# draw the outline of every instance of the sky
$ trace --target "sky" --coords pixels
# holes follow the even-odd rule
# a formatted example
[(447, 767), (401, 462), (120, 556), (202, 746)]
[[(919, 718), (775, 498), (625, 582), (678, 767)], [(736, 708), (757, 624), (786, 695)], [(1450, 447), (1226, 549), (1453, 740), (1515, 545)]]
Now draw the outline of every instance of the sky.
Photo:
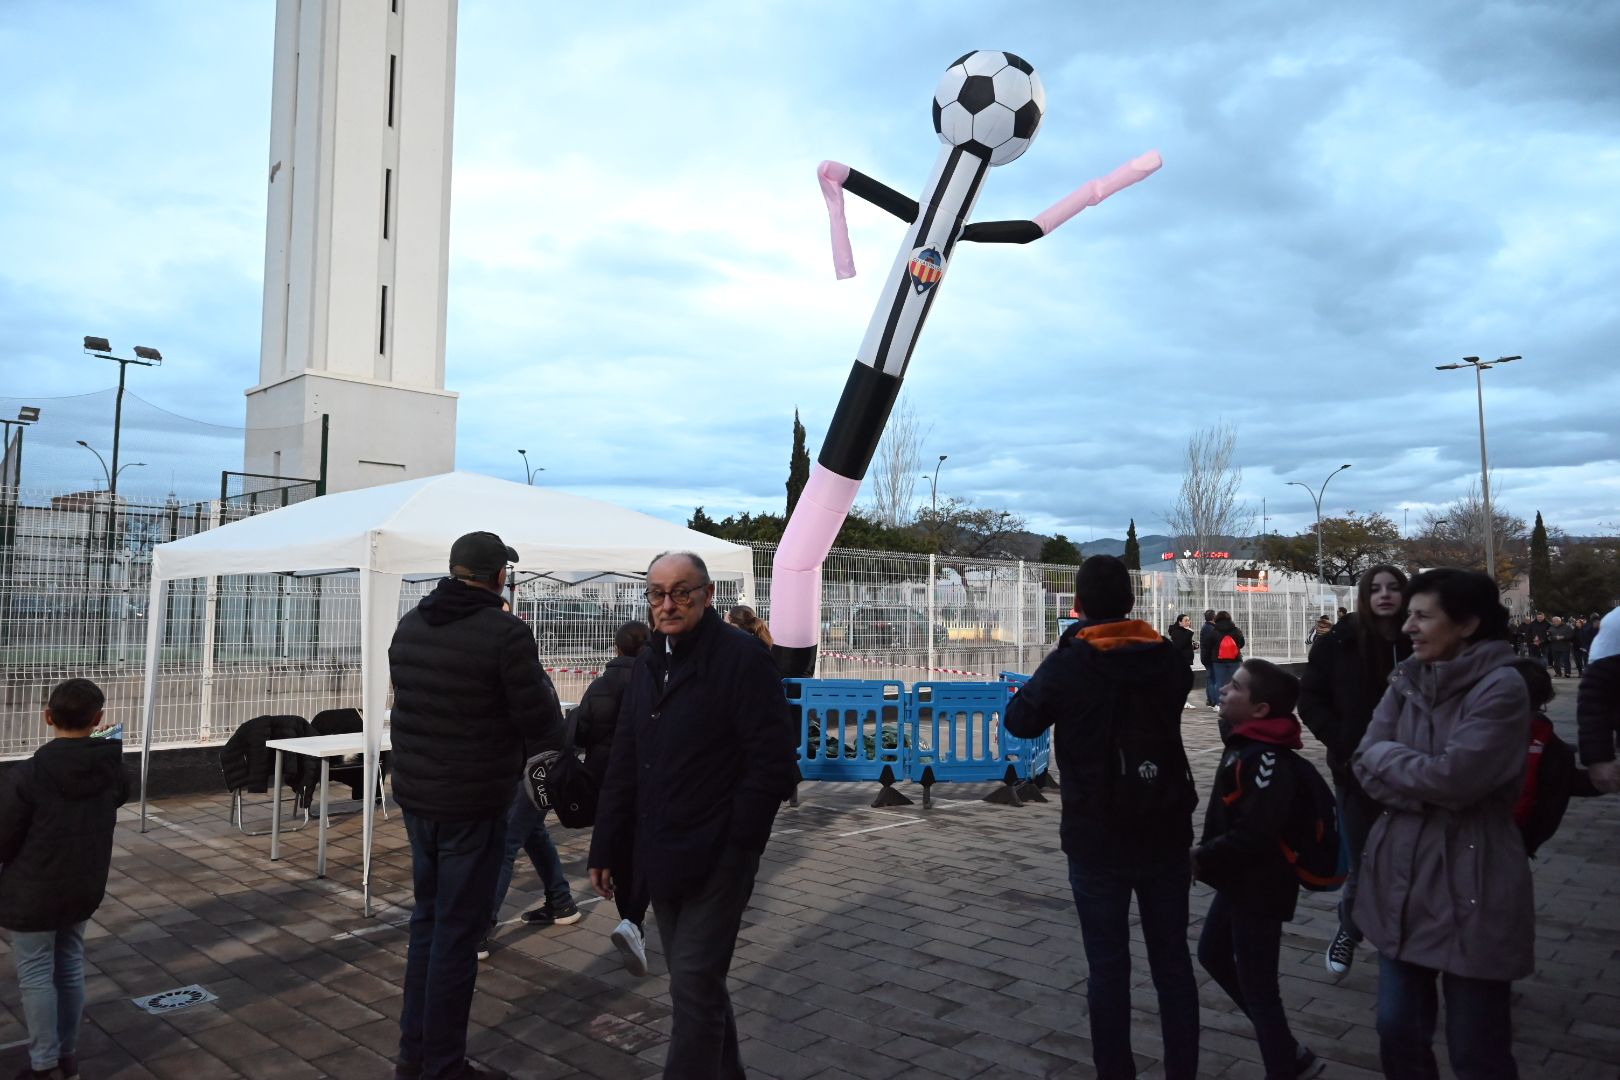
[[(1152, 148), (1164, 169), (1029, 246), (966, 246), (954, 260), (909, 368), (903, 396), (925, 427), (924, 463), (944, 455), (938, 494), (1014, 511), (1038, 531), (1085, 539), (1164, 531), (1189, 433), (1222, 420), (1236, 428), (1244, 494), (1275, 532), (1310, 527), (1313, 489), (1344, 462), (1324, 494), (1323, 514), (1379, 511), (1412, 526), (1479, 480), (1479, 430), (1473, 373), (1434, 369), (1467, 355), (1525, 357), (1483, 376), (1494, 494), (1498, 507), (1576, 534), (1620, 530), (1620, 5), (1605, 2), (1257, 3), (692, 3), (548, 4), (460, 0), (446, 384), (460, 393), (457, 467), (523, 480), (522, 446), (545, 484), (668, 517), (781, 510), (795, 407), (817, 450), (905, 226), (858, 200), (848, 202), (857, 277), (835, 280), (816, 164), (835, 158), (915, 197), (939, 151), (928, 104), (944, 67), (969, 49), (1006, 49), (1032, 62), (1046, 86), (1045, 122), (1027, 154), (989, 174), (975, 219), (1030, 218), (1079, 185)], [(205, 497), (238, 458), (246, 388), (257, 382), (274, 11), (273, 0), (4, 0), (0, 21), (0, 416), (39, 403), (48, 419), (29, 435), (25, 484), (62, 490), (102, 483), (103, 469), (75, 440), (109, 452), (116, 366), (81, 354), (83, 334), (162, 349), (162, 369), (130, 369), (122, 452), (125, 490)]]

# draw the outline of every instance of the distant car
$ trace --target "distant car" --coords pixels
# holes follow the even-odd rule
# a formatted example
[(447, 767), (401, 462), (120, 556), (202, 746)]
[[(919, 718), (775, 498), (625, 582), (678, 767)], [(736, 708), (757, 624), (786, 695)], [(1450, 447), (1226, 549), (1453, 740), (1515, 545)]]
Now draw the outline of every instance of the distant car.
[[(853, 649), (906, 648), (926, 648), (929, 640), (927, 613), (903, 606), (862, 605), (852, 609), (850, 621), (850, 638)], [(949, 639), (948, 631), (941, 625), (936, 624), (934, 628), (935, 645), (944, 645)]]
[(536, 599), (519, 601), (517, 614), (534, 628), (541, 656), (564, 655), (598, 652), (611, 649), (614, 633), (624, 620), (616, 618), (606, 605), (595, 600), (561, 597), (544, 597)]

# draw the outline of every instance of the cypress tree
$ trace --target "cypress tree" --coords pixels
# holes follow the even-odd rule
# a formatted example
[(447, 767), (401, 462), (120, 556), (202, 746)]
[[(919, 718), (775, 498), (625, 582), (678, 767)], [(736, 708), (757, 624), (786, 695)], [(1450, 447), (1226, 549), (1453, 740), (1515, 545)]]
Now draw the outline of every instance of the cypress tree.
[(1553, 586), (1547, 531), (1540, 511), (1538, 510), (1530, 542), (1530, 598), (1535, 610), (1545, 610), (1547, 599)]
[(1128, 569), (1137, 571), (1141, 569), (1140, 563), (1141, 559), (1140, 548), (1134, 522), (1131, 518), (1125, 541), (1123, 561)]
[(797, 408), (794, 413), (792, 450), (791, 452), (789, 473), (786, 483), (786, 512), (790, 517), (808, 480), (810, 465), (806, 445), (806, 431), (800, 420)]

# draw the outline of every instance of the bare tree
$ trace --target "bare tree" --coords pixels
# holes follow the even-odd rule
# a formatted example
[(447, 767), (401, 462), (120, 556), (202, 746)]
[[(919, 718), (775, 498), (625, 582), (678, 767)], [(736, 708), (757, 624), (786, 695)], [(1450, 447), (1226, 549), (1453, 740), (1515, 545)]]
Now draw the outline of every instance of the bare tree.
[[(1471, 480), (1466, 493), (1438, 510), (1426, 510), (1418, 535), (1408, 544), (1408, 559), (1415, 567), (1450, 566), (1484, 571), (1484, 505), (1478, 483)], [(1525, 520), (1502, 511), (1493, 498), (1492, 519), (1498, 585), (1506, 588), (1528, 567), (1528, 529)], [(1494, 473), (1491, 478), (1493, 494), (1501, 491)]]
[(883, 437), (868, 475), (872, 500), (870, 513), (874, 520), (887, 527), (899, 527), (910, 523), (914, 517), (912, 508), (917, 482), (921, 473), (921, 446), (932, 429), (932, 424), (924, 431), (907, 401), (902, 399), (891, 414)]
[(1238, 499), (1243, 471), (1234, 462), (1237, 438), (1235, 429), (1223, 420), (1212, 427), (1198, 429), (1188, 438), (1181, 487), (1175, 505), (1164, 513), (1164, 519), (1184, 549), (1193, 553), (1178, 561), (1178, 575), (1186, 574), (1204, 595), (1206, 607), (1210, 579), (1228, 560), (1216, 560), (1211, 553), (1222, 552), (1235, 538), (1248, 536), (1256, 516), (1253, 506)]

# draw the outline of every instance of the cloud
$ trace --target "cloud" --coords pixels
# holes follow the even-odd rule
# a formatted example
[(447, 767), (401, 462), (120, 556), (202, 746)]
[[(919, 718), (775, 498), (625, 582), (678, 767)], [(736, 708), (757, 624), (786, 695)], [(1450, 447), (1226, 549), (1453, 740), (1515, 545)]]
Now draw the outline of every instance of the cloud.
[[(816, 451), (904, 226), (854, 199), (848, 212), (859, 277), (834, 281), (815, 163), (833, 157), (914, 194), (938, 150), (926, 104), (943, 65), (973, 47), (1010, 48), (1034, 62), (1048, 87), (1048, 117), (1030, 153), (989, 175), (975, 218), (1024, 218), (1150, 146), (1164, 152), (1165, 170), (1032, 245), (963, 247), (915, 353), (904, 392), (931, 431), (924, 458), (947, 452), (940, 492), (1012, 508), (1046, 531), (1120, 536), (1129, 517), (1150, 532), (1174, 497), (1187, 434), (1224, 416), (1238, 428), (1246, 492), (1282, 530), (1305, 527), (1313, 510), (1289, 479), (1310, 483), (1353, 461), (1327, 490), (1333, 507), (1389, 512), (1450, 502), (1479, 474), (1477, 412), (1469, 373), (1433, 370), (1463, 355), (1525, 355), (1485, 377), (1490, 445), (1505, 507), (1579, 533), (1615, 521), (1620, 318), (1620, 8), (1571, 2), (1289, 8), (1265, 3), (1089, 6), (936, 4), (922, 21), (904, 8), (863, 5), (536, 6), (461, 2), (446, 373), (460, 401), (459, 465), (512, 477), (522, 445), (552, 483), (672, 517), (780, 507), (793, 408), (801, 409)], [(55, 398), (110, 386), (114, 370), (77, 352), (85, 332), (161, 347), (169, 363), (131, 378), (155, 406), (231, 428), (243, 422), (242, 390), (256, 382), (272, 21), (270, 6), (58, 3), (10, 3), (1, 24), (0, 137), (8, 149), (0, 180), (0, 329), (8, 346), (6, 394)], [(239, 467), (227, 440), (203, 474)], [(169, 456), (208, 457), (175, 440)]]

